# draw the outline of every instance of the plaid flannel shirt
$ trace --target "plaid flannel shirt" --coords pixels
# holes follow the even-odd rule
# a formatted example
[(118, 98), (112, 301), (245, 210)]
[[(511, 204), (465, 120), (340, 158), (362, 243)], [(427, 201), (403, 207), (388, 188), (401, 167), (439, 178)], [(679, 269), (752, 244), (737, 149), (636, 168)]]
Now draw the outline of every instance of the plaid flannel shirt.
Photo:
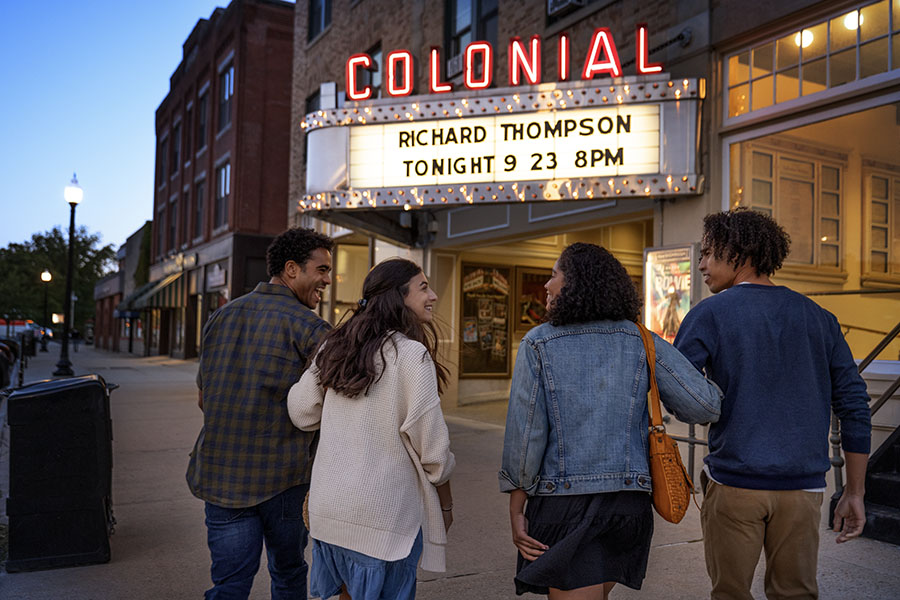
[(311, 355), (331, 326), (299, 301), (287, 287), (261, 282), (251, 293), (235, 299), (215, 312), (204, 327), (203, 343), (197, 380), (203, 399), (204, 424), (191, 454), (186, 477), (192, 493), (199, 498), (222, 507), (242, 508), (256, 505), (296, 485), (309, 482), (316, 434), (304, 432), (294, 427), (287, 413), (286, 400), (288, 390), (301, 376)]

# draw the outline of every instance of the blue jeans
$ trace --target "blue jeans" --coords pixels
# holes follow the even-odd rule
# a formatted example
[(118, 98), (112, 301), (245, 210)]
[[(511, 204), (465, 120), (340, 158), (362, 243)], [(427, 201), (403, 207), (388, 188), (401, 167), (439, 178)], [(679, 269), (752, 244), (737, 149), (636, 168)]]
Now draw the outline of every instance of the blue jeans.
[(276, 600), (307, 599), (307, 564), (303, 557), (308, 538), (308, 532), (302, 521), (302, 504), (309, 487), (308, 483), (293, 487), (256, 506), (236, 509), (223, 507), (206, 502), (206, 523), (208, 531), (208, 544), (212, 558), (211, 575), (214, 586), (204, 594), (206, 599), (248, 599), (254, 578), (259, 568), (262, 546), (265, 540), (271, 583), (271, 599)]

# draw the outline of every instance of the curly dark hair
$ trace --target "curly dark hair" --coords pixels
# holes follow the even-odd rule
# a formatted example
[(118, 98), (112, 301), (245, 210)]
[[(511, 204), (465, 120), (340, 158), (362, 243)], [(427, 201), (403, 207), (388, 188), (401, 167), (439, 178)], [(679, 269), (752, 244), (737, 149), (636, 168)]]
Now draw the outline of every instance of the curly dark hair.
[(334, 241), (329, 237), (311, 229), (299, 228), (290, 228), (277, 236), (268, 247), (266, 252), (267, 272), (270, 277), (281, 275), (288, 260), (292, 260), (302, 267), (309, 259), (313, 251), (321, 247), (331, 252), (334, 247)]
[(789, 234), (772, 217), (744, 206), (732, 210), (708, 215), (704, 218), (703, 247), (711, 250), (716, 259), (723, 260), (737, 268), (747, 260), (755, 268), (757, 275), (772, 275), (780, 268), (789, 252), (791, 240)]
[(602, 320), (624, 320), (637, 321), (642, 302), (635, 286), (624, 267), (608, 250), (594, 244), (577, 242), (565, 248), (558, 260), (558, 266), (563, 275), (564, 283), (559, 296), (552, 302), (547, 318), (553, 326)]
[(409, 281), (423, 271), (415, 262), (400, 258), (392, 258), (384, 261), (372, 268), (364, 280), (362, 300), (347, 321), (329, 332), (322, 341), (322, 346), (315, 359), (319, 372), (319, 384), (352, 398), (367, 393), (370, 387), (379, 380), (384, 371), (379, 372), (374, 358), (378, 353), (384, 365), (384, 345), (394, 331), (423, 344), (435, 365), (439, 391), (443, 390), (448, 380), (448, 370), (436, 359), (438, 332), (433, 323), (422, 323), (403, 302), (409, 291)]

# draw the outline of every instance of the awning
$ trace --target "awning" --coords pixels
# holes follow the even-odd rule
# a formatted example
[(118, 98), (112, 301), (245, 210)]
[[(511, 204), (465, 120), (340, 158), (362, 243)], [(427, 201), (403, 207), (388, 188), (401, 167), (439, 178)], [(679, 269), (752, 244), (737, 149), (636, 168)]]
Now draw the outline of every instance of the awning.
[(154, 287), (159, 282), (148, 282), (139, 287), (121, 302), (117, 306), (114, 312), (114, 318), (140, 318), (140, 313), (135, 306), (135, 302)]
[(150, 289), (145, 292), (134, 301), (134, 309), (159, 308), (177, 308), (182, 306), (183, 290), (183, 272), (179, 272), (167, 276), (161, 280), (157, 281)]

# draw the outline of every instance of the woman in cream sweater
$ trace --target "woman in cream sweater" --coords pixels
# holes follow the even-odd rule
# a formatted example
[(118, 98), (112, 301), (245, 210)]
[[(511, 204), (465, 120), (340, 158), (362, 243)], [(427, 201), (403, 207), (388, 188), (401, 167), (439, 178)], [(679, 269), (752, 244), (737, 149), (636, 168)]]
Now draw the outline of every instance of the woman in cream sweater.
[(446, 532), (453, 520), (449, 478), (455, 464), (438, 394), (446, 382), (447, 371), (435, 358), (437, 336), (432, 320), (436, 297), (419, 265), (404, 259), (391, 259), (374, 266), (364, 281), (362, 298), (349, 320), (328, 334), (313, 363), (288, 394), (288, 412), (293, 423), (304, 431), (322, 431), (313, 467), (309, 501), (309, 527), (313, 542), (310, 581), (312, 596), (329, 598), (340, 593), (342, 599), (415, 598), (416, 564), (429, 571), (445, 571)]

